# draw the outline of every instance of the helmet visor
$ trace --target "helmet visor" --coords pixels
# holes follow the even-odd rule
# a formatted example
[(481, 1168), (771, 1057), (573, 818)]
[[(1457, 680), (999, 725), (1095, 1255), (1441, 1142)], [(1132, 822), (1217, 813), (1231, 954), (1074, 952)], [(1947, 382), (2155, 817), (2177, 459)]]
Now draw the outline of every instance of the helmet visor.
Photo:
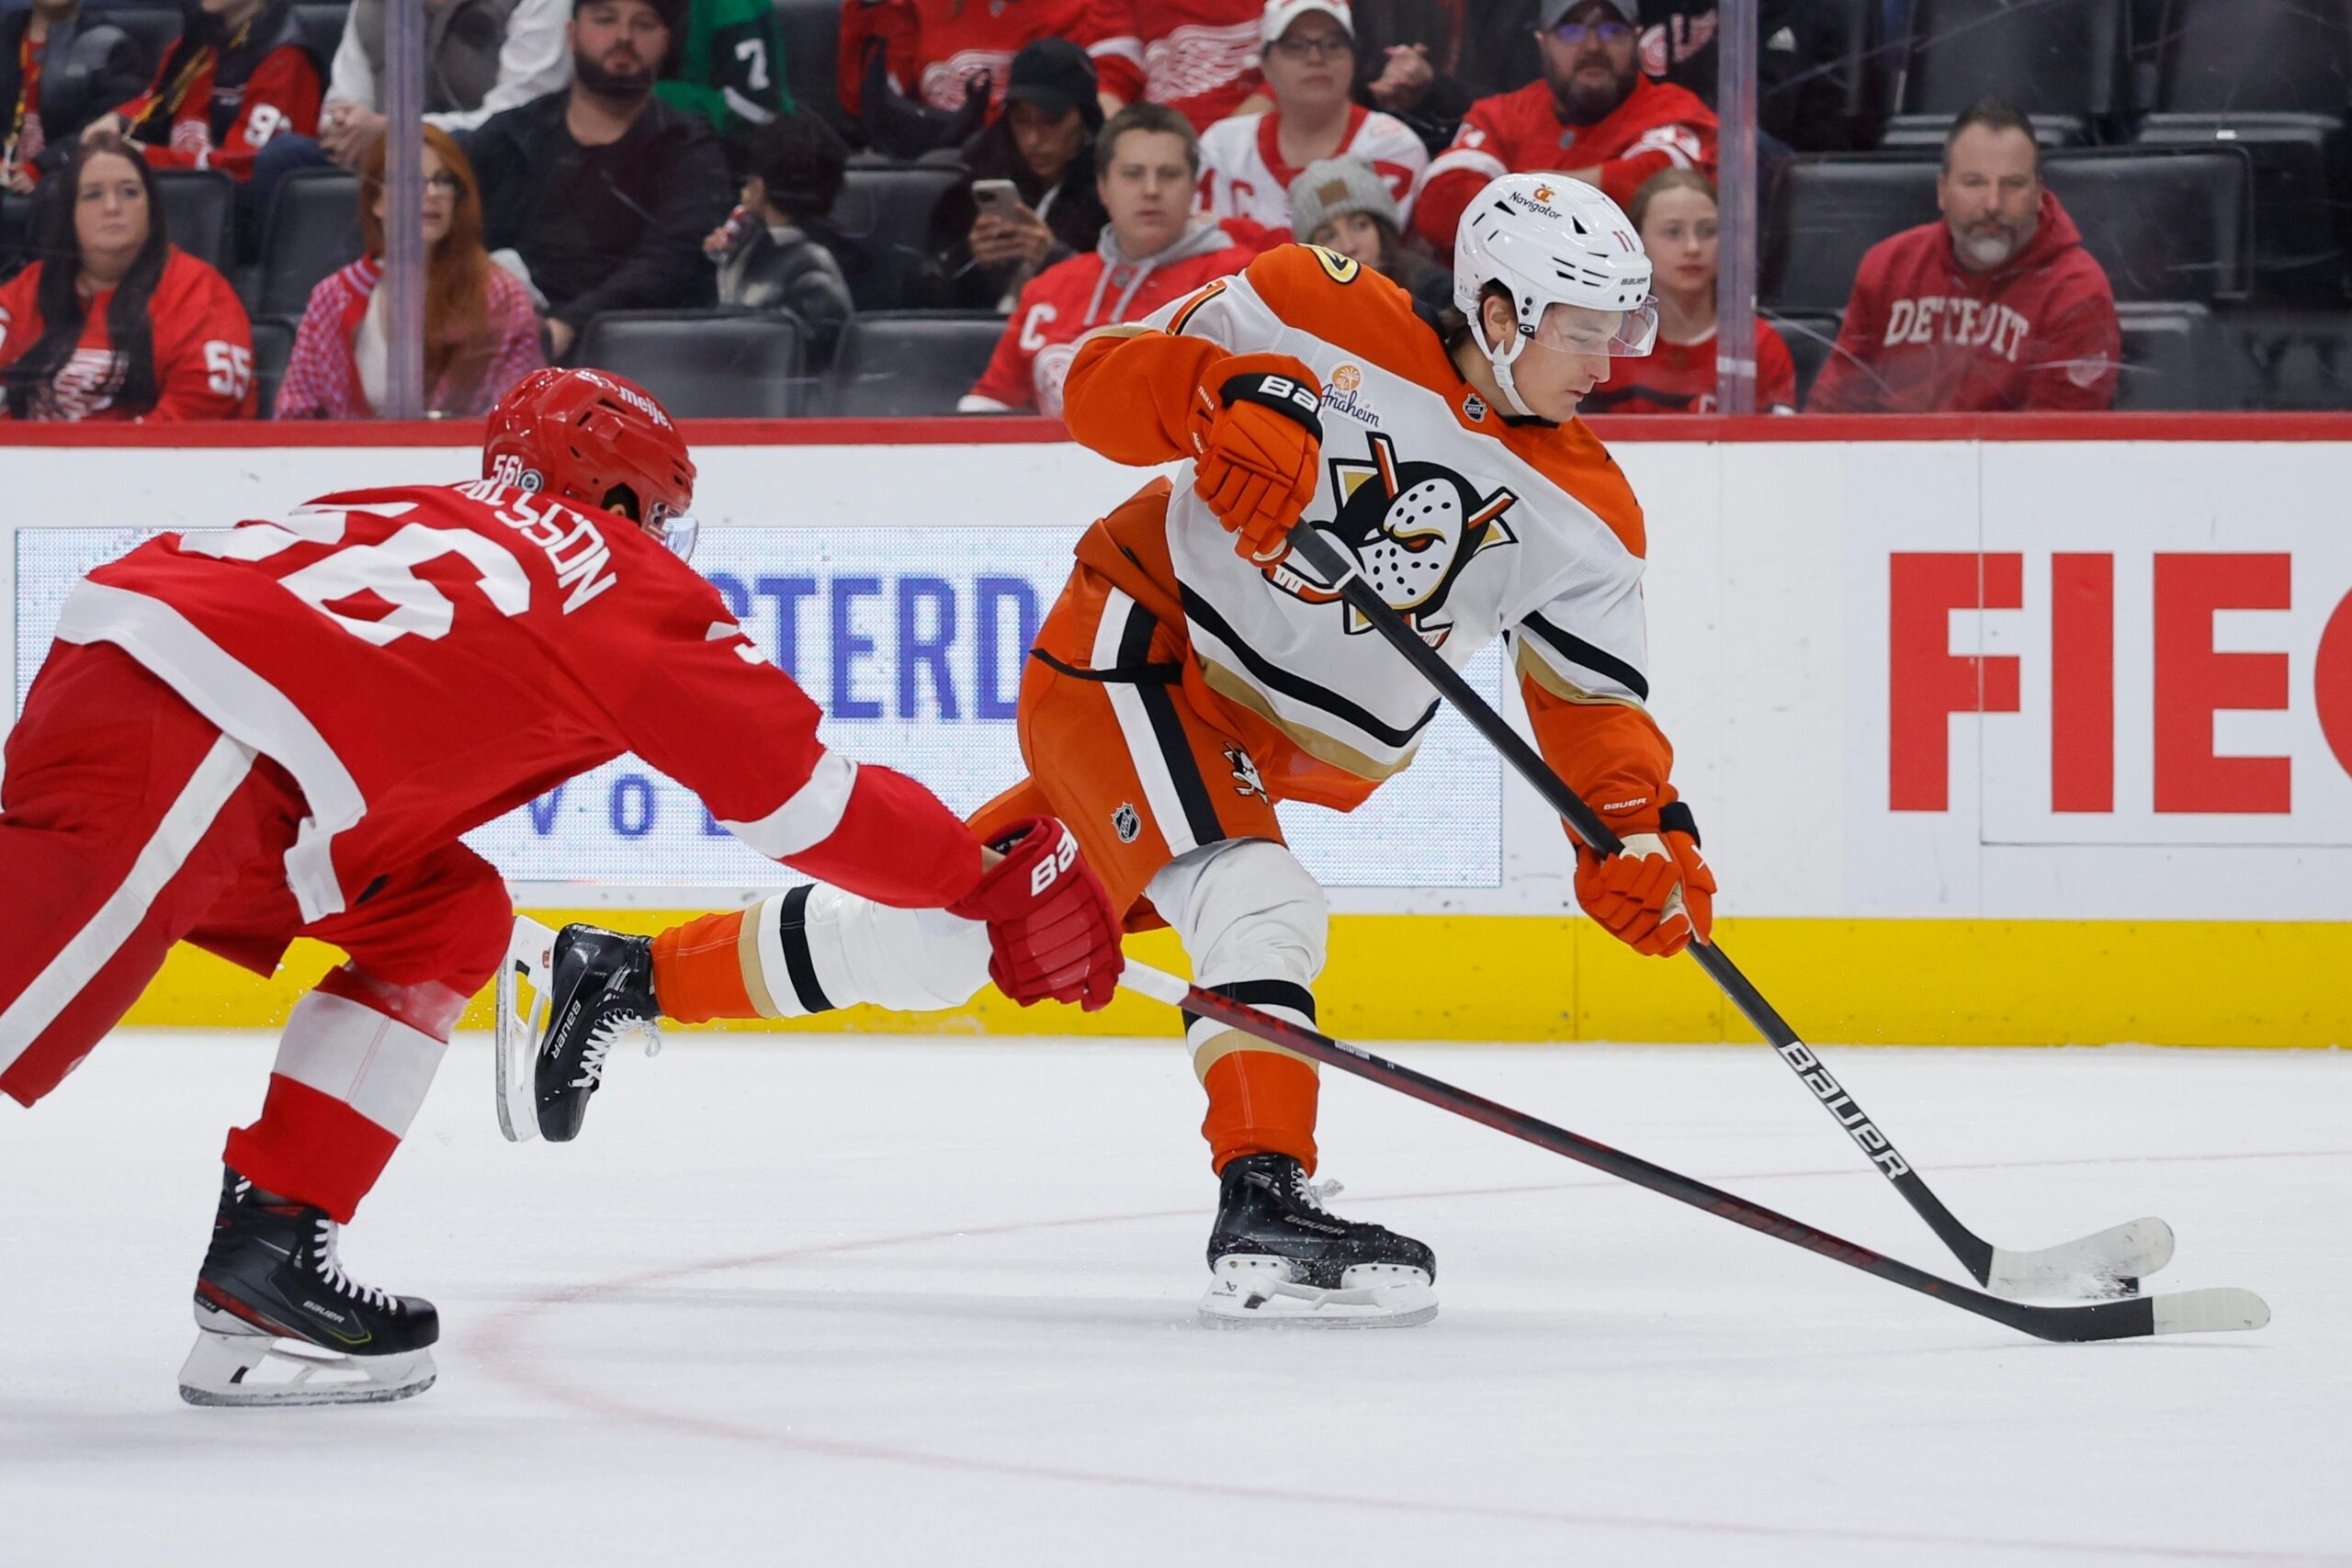
[(1537, 344), (1560, 352), (1623, 357), (1646, 356), (1652, 350), (1657, 334), (1657, 320), (1655, 298), (1648, 298), (1632, 310), (1609, 310), (1566, 303), (1555, 303), (1548, 307), (1532, 339)]
[(690, 560), (698, 539), (699, 521), (690, 513), (668, 514), (647, 527), (647, 531), (683, 560)]

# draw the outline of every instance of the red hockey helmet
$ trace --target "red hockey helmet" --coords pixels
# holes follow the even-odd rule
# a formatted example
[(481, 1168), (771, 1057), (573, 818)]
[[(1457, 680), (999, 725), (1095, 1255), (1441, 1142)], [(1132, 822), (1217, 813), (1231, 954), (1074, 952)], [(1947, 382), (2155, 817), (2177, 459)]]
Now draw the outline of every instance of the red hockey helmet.
[(483, 477), (606, 510), (620, 510), (623, 500), (642, 527), (685, 554), (692, 543), (691, 504), (696, 470), (679, 430), (655, 399), (633, 382), (604, 370), (546, 368), (524, 377), (489, 414), (483, 449)]

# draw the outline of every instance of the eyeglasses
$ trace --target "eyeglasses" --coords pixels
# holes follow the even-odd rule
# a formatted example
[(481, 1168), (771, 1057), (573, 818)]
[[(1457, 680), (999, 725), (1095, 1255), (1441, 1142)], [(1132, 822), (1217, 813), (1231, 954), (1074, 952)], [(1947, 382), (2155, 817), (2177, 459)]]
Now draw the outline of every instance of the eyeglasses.
[(1318, 60), (1354, 53), (1352, 39), (1342, 34), (1302, 39), (1283, 38), (1271, 45), (1272, 51), (1293, 60), (1303, 61), (1312, 58)]
[(1557, 25), (1553, 30), (1554, 36), (1563, 44), (1572, 49), (1583, 47), (1589, 39), (1595, 39), (1606, 46), (1619, 46), (1632, 39), (1634, 30), (1632, 26), (1619, 19), (1608, 19), (1593, 23), (1568, 21)]
[(442, 172), (425, 177), (424, 184), (429, 193), (452, 197), (462, 195), (464, 188), (462, 182), (452, 174)]

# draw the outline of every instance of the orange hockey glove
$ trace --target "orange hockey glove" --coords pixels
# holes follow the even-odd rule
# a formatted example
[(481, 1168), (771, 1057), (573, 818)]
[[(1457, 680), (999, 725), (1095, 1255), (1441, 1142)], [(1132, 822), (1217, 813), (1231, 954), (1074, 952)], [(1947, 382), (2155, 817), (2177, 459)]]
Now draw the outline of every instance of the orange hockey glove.
[(1212, 363), (1196, 389), (1190, 433), (1196, 466), (1195, 490), (1227, 528), (1238, 535), (1236, 550), (1255, 564), (1265, 565), (1281, 559), (1288, 551), (1287, 535), (1316, 491), (1319, 479), (1321, 387), (1304, 363), (1284, 355), (1254, 354), (1230, 356)]
[(1094, 1011), (1109, 1004), (1123, 965), (1120, 920), (1099, 877), (1080, 855), (1076, 840), (1064, 824), (1050, 816), (1020, 820), (990, 846), (1004, 856), (949, 913), (986, 923), (992, 951), (989, 972), (1000, 989), (1024, 1008), (1048, 997)]
[(1659, 811), (1659, 831), (1625, 834), (1623, 852), (1604, 858), (1579, 843), (1575, 887), (1580, 905), (1600, 924), (1645, 955), (1672, 956), (1692, 941), (1707, 942), (1712, 931), (1712, 898), (1717, 886), (1700, 852), (1698, 830), (1689, 807), (1677, 800)]

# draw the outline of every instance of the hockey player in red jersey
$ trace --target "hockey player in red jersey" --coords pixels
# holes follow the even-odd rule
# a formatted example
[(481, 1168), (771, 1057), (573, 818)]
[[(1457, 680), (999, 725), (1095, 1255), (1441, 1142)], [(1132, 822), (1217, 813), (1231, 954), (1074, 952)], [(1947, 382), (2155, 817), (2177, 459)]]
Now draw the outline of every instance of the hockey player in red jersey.
[(1064, 828), (1040, 814), (1001, 829), (989, 850), (920, 784), (822, 747), (816, 705), (741, 632), (718, 592), (667, 547), (687, 539), (695, 469), (677, 428), (641, 389), (599, 372), (544, 370), (524, 379), (492, 412), (479, 481), (342, 492), (229, 530), (164, 535), (91, 573), (62, 608), (53, 646), (7, 741), (0, 827), (0, 1091), (31, 1106), (105, 1037), (179, 940), (268, 976), (295, 935), (327, 941), (350, 955), (293, 1009), (258, 1119), (229, 1134), (218, 1219), (195, 1291), (198, 1339), (181, 1377), (195, 1404), (324, 1403), (394, 1399), (429, 1386), (438, 1317), (430, 1303), (356, 1283), (337, 1258), (337, 1232), (377, 1179), (417, 1111), (459, 1012), (507, 952), (513, 916), (500, 875), (458, 835), (628, 750), (695, 790), (718, 819), (753, 848), (892, 909), (956, 910), (1015, 998), (1106, 1001), (1117, 967), (1115, 922)]
[[(1199, 984), (1295, 1021), (1312, 1024), (1329, 923), (1323, 892), (1284, 842), (1278, 801), (1350, 810), (1411, 761), (1438, 705), (1425, 680), (1356, 618), (1340, 592), (1288, 559), (1287, 532), (1303, 518), (1357, 560), (1363, 575), (1456, 668), (1504, 637), (1543, 754), (1626, 841), (1623, 854), (1577, 853), (1576, 891), (1588, 914), (1644, 954), (1670, 954), (1709, 935), (1713, 887), (1692, 815), (1670, 782), (1672, 751), (1647, 710), (1643, 514), (1623, 472), (1575, 412), (1617, 357), (1645, 354), (1656, 335), (1650, 265), (1626, 216), (1598, 188), (1562, 177), (1515, 174), (1488, 184), (1472, 206), (1454, 246), (1454, 310), (1424, 319), (1403, 290), (1358, 263), (1316, 247), (1284, 246), (1133, 325), (1104, 328), (1083, 342), (1067, 384), (1072, 436), (1120, 463), (1179, 466), (1087, 530), (1069, 585), (1044, 622), (1021, 688), (1017, 726), (1030, 775), (975, 817), (978, 829), (1049, 808), (1069, 824), (1132, 929), (1165, 922), (1180, 934)], [(1433, 1254), (1422, 1242), (1329, 1214), (1308, 1182), (1317, 1160), (1316, 1066), (1205, 1019), (1187, 1019), (1186, 1036), (1208, 1103), (1203, 1128), (1221, 1185), (1203, 1315), (1208, 1323), (1415, 1324), (1435, 1314)], [(982, 984), (981, 956), (967, 936), (897, 920), (882, 940), (858, 899), (818, 891), (695, 921), (650, 940), (651, 985), (628, 987), (628, 1005), (682, 1018), (803, 1014), (860, 1000), (905, 1008), (956, 1006)], [(594, 1048), (599, 993), (582, 966), (570, 1003), (560, 983), (541, 1068)], [(622, 940), (572, 927), (573, 949)]]
[(1639, 69), (1635, 0), (1544, 0), (1539, 13), (1544, 76), (1522, 88), (1473, 103), (1452, 144), (1428, 165), (1415, 202), (1411, 224), (1432, 246), (1450, 246), (1465, 206), (1489, 180), (1507, 172), (1560, 172), (1598, 186), (1622, 209), (1649, 176), (1666, 167), (1694, 168), (1712, 175), (1715, 165), (1717, 117), (1702, 101), (1682, 87), (1648, 79)]

